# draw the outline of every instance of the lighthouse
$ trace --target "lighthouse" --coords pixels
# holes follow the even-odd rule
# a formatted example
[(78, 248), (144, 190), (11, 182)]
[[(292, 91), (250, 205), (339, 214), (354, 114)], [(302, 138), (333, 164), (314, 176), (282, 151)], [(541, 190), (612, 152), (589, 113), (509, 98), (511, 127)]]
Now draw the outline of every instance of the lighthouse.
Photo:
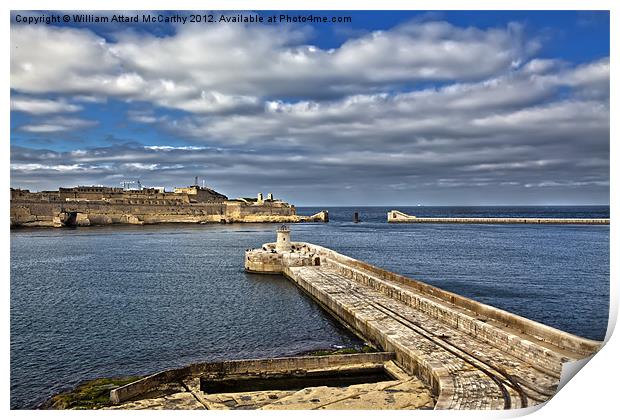
[(281, 227), (277, 229), (277, 233), (276, 250), (278, 252), (290, 252), (291, 250), (290, 233), (290, 229), (286, 225), (282, 225)]

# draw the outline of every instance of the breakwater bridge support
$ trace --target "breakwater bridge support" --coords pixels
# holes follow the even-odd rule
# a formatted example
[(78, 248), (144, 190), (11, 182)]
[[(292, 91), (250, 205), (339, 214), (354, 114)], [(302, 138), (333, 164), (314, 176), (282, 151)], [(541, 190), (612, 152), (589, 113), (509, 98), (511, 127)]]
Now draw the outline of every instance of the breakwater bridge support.
[(277, 242), (265, 244), (259, 249), (245, 251), (245, 270), (256, 273), (283, 274), (293, 282), (356, 334), (384, 351), (395, 353), (395, 361), (404, 371), (423, 380), (431, 390), (436, 402), (434, 409), (503, 409), (522, 408), (538, 404), (551, 398), (557, 390), (563, 363), (588, 357), (600, 348), (601, 342), (585, 339), (435, 287), (382, 269), (317, 245), (301, 242), (291, 242), (289, 229), (283, 227), (277, 231)]

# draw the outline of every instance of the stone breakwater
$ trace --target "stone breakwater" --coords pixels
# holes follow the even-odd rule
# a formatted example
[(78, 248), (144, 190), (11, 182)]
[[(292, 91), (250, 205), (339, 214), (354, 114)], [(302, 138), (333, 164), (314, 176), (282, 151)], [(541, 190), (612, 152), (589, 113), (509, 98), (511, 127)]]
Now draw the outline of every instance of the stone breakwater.
[(131, 224), (135, 225), (169, 223), (276, 223), (328, 222), (329, 218), (327, 210), (311, 216), (297, 215), (295, 207), (278, 202), (266, 202), (259, 205), (233, 201), (214, 203), (125, 204), (93, 201), (87, 202), (40, 202), (12, 200), (10, 207), (10, 219), (11, 227), (47, 227), (86, 226), (120, 224)]
[(434, 409), (501, 409), (522, 408), (542, 403), (554, 395), (558, 386), (563, 364), (590, 356), (600, 348), (601, 343), (576, 336), (499, 309), (359, 261), (323, 247), (303, 242), (290, 242), (288, 229), (279, 229), (277, 242), (266, 244), (260, 249), (246, 251), (245, 270), (256, 273), (282, 273), (297, 285), (354, 332), (378, 348), (395, 354), (395, 363), (408, 374), (420, 378), (432, 391), (435, 401)]
[(387, 221), (390, 223), (418, 223), (455, 224), (551, 224), (596, 225), (606, 225), (610, 224), (610, 219), (606, 218), (498, 218), (476, 217), (465, 218), (463, 217), (420, 217), (409, 215), (399, 211), (393, 210), (387, 213)]

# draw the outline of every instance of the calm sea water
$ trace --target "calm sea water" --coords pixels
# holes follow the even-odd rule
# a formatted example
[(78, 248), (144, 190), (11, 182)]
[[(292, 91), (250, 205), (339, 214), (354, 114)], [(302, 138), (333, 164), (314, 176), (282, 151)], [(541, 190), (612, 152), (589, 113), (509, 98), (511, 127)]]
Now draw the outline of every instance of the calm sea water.
[[(198, 361), (292, 355), (314, 349), (361, 344), (283, 277), (246, 274), (243, 270), (243, 253), (246, 248), (275, 240), (275, 225), (250, 224), (246, 225), (205, 225), (125, 226), (66, 229), (15, 230), (11, 232), (11, 408), (33, 408), (53, 394), (88, 379), (133, 374), (145, 374)], [(292, 239), (320, 244), (359, 259), (585, 337), (601, 340), (605, 335), (609, 306), (609, 226), (464, 225), (386, 224), (386, 212), (392, 208), (355, 208), (329, 208), (331, 223), (292, 225)], [(519, 208), (467, 207), (402, 207), (396, 209), (421, 216), (470, 216), (609, 217), (609, 207), (527, 207)], [(352, 224), (353, 211), (359, 211), (362, 223)], [(299, 214), (311, 214), (322, 209), (300, 208)]]

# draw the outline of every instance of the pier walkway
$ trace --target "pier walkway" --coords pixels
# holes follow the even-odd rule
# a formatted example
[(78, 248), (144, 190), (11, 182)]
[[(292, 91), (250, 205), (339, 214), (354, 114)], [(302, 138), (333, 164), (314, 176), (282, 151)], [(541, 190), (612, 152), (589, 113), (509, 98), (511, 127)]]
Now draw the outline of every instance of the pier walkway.
[(262, 249), (246, 251), (245, 267), (249, 272), (282, 273), (302, 289), (355, 333), (384, 351), (395, 352), (395, 362), (405, 371), (422, 379), (430, 388), (436, 400), (435, 409), (506, 409), (528, 407), (545, 401), (553, 396), (557, 388), (563, 363), (587, 357), (599, 348), (600, 342), (584, 339), (440, 289), (381, 269), (316, 245), (298, 242), (291, 243), (286, 229), (278, 231), (278, 242), (263, 245)]

